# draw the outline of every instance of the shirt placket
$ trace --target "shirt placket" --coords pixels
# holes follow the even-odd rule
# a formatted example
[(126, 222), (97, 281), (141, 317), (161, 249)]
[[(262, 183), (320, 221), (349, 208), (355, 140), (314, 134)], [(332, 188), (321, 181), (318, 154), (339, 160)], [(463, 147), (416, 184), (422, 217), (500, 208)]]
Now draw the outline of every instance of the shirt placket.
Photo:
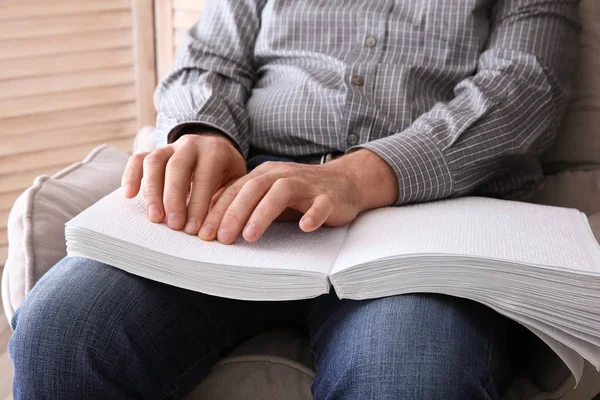
[(345, 79), (348, 90), (346, 106), (348, 117), (345, 147), (349, 148), (368, 141), (370, 130), (373, 125), (375, 113), (373, 102), (368, 99), (373, 99), (379, 63), (383, 58), (383, 54), (386, 34), (387, 24), (393, 1), (389, 1), (379, 8), (377, 12), (372, 11), (365, 13), (363, 29), (359, 31), (354, 41), (357, 48), (354, 54), (358, 55), (355, 61), (347, 65)]

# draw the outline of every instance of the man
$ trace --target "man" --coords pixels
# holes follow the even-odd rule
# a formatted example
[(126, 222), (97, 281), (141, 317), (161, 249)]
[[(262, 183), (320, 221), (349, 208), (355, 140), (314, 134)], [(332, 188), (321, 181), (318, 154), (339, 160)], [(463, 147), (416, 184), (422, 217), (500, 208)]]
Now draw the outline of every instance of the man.
[[(128, 199), (143, 189), (149, 220), (209, 240), (230, 244), (237, 240), (257, 241), (275, 219), (299, 214), (301, 230), (348, 224), (363, 210), (471, 194), (523, 199), (541, 180), (539, 157), (554, 139), (565, 105), (578, 35), (578, 0), (489, 0), (217, 0), (209, 1), (199, 24), (190, 31), (173, 68), (156, 92), (158, 149), (131, 158), (123, 178), (123, 192)], [(414, 294), (362, 301), (338, 300), (334, 293), (311, 300), (292, 302), (246, 302), (217, 298), (146, 280), (94, 261), (67, 257), (43, 277), (14, 316), (10, 352), (15, 368), (14, 398), (177, 398), (208, 372), (212, 365), (241, 341), (273, 326), (290, 325), (309, 331), (317, 371), (312, 388), (315, 399), (499, 399), (515, 373), (510, 356), (513, 327), (507, 319), (482, 306), (466, 300), (431, 294)], [(261, 163), (265, 159), (288, 161)]]

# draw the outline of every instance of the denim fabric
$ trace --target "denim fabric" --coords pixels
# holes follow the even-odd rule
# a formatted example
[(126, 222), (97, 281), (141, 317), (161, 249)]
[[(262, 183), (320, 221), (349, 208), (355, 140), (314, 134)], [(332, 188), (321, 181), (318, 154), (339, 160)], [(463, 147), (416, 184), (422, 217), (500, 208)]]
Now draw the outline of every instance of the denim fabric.
[(290, 326), (309, 331), (317, 372), (313, 385), (314, 399), (497, 399), (511, 379), (512, 369), (507, 352), (507, 333), (509, 321), (481, 305), (461, 299), (429, 294), (406, 295), (363, 301), (338, 300), (334, 293), (314, 299), (290, 302), (246, 302), (209, 296), (141, 278), (96, 261), (80, 258), (64, 258), (39, 281), (15, 315), (12, 322), (14, 333), (9, 343), (9, 353), (15, 369), (14, 399), (80, 399), (179, 398), (206, 374), (214, 363), (243, 340), (272, 327)]

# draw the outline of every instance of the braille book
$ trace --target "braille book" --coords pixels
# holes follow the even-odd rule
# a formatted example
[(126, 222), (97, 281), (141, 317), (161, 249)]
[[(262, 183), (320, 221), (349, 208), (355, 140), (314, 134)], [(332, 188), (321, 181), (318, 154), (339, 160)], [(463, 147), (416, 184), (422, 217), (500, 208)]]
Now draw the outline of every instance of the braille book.
[(332, 285), (339, 298), (363, 299), (417, 292), (434, 292), (471, 299), (487, 306), (527, 327), (545, 341), (563, 360), (577, 378), (581, 376), (585, 358), (598, 368), (600, 364), (600, 247), (594, 237), (585, 215), (577, 210), (477, 197), (469, 197), (398, 207), (383, 208), (363, 213), (349, 226), (338, 228), (323, 228), (311, 233), (302, 232), (295, 223), (275, 223), (258, 242), (248, 243), (241, 238), (231, 246), (206, 241), (146, 220), (142, 195), (129, 201), (116, 190), (65, 224), (68, 255), (92, 258), (137, 275), (172, 285), (213, 295), (244, 300), (291, 300), (315, 297), (329, 292)]

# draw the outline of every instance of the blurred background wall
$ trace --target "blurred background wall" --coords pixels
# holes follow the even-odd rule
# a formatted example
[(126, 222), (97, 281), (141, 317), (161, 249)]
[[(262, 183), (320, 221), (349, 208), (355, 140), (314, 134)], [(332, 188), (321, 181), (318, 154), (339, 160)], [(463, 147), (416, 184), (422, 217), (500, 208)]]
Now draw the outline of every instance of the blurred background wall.
[(9, 211), (14, 201), (39, 175), (52, 174), (81, 159), (97, 144), (107, 143), (130, 152), (133, 137), (140, 127), (154, 124), (155, 114), (152, 102), (152, 94), (158, 79), (165, 74), (172, 62), (175, 49), (188, 29), (198, 18), (206, 0), (1, 0), (0, 5), (0, 265), (5, 263), (7, 248), (6, 224)]

